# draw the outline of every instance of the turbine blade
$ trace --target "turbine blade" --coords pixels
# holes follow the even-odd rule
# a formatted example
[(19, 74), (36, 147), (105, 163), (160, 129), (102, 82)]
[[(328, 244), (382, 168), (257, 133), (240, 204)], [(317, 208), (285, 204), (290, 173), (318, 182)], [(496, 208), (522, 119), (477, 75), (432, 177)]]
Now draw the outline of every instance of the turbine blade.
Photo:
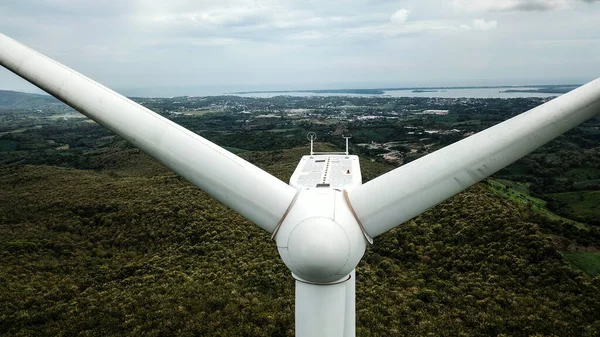
[(296, 281), (295, 312), (295, 337), (346, 337), (355, 336), (355, 283), (354, 278), (355, 274), (353, 271), (350, 279), (343, 283), (327, 285), (318, 285), (305, 283), (300, 281)]
[(59, 99), (85, 115), (106, 127), (220, 201), (268, 232), (273, 232), (292, 201), (296, 190), (262, 170), (192, 132), (51, 59), (0, 33), (0, 64), (35, 85)]
[(503, 168), (586, 120), (600, 113), (600, 78), (553, 100), (483, 131), (398, 168), (350, 191), (349, 198), (358, 218), (367, 232), (372, 237), (379, 235), (405, 222), (437, 204), (467, 188)]

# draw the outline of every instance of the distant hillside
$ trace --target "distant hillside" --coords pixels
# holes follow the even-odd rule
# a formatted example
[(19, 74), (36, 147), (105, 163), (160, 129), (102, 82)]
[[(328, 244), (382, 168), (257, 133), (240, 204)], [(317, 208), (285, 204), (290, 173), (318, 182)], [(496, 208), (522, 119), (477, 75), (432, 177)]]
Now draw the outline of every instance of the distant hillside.
[(63, 104), (58, 100), (52, 96), (10, 91), (0, 90), (0, 109), (41, 109), (53, 104)]

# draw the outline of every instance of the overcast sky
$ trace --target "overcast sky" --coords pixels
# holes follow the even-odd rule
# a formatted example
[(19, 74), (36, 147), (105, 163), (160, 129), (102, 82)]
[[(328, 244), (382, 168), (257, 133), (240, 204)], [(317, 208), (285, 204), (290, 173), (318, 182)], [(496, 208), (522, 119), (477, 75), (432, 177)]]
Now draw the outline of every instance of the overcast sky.
[[(212, 94), (232, 90), (273, 89), (363, 88), (389, 86), (409, 86), (574, 83), (582, 83), (600, 76), (600, 0), (395, 0), (195, 0), (0, 0), (0, 31), (110, 87), (127, 94)], [(0, 89), (33, 90), (25, 82), (2, 68), (0, 72)]]

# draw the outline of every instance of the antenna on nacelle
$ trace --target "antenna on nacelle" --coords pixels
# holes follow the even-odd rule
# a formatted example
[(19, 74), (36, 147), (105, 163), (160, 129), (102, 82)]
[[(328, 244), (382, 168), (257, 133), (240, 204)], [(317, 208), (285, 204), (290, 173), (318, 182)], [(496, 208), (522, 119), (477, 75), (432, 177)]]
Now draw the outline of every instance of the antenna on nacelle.
[(351, 136), (343, 136), (343, 137), (346, 141), (346, 149), (345, 154), (348, 155), (349, 155), (349, 139), (353, 137)]
[(315, 132), (309, 132), (307, 135), (307, 139), (311, 142), (310, 147), (310, 155), (312, 156), (316, 154), (319, 155), (349, 155), (349, 142), (348, 140), (353, 137), (351, 136), (342, 136), (346, 141), (346, 148), (345, 152), (314, 152), (314, 142), (317, 138), (317, 136)]
[(317, 138), (317, 136), (315, 132), (310, 132), (307, 134), (307, 138), (310, 142), (310, 154), (311, 156), (314, 155), (314, 140), (318, 139)]

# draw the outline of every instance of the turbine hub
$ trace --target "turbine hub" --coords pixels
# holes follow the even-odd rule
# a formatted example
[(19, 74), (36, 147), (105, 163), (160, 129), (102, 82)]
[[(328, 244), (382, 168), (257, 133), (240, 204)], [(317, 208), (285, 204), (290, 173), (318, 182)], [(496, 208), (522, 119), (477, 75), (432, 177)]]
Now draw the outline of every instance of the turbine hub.
[(343, 277), (354, 268), (352, 265), (349, 271), (347, 265), (351, 255), (351, 245), (350, 240), (346, 232), (342, 226), (330, 218), (318, 217), (311, 217), (302, 221), (295, 226), (288, 239), (287, 246), (289, 261), (288, 266), (295, 275), (307, 281), (318, 283), (327, 283), (336, 281)]

